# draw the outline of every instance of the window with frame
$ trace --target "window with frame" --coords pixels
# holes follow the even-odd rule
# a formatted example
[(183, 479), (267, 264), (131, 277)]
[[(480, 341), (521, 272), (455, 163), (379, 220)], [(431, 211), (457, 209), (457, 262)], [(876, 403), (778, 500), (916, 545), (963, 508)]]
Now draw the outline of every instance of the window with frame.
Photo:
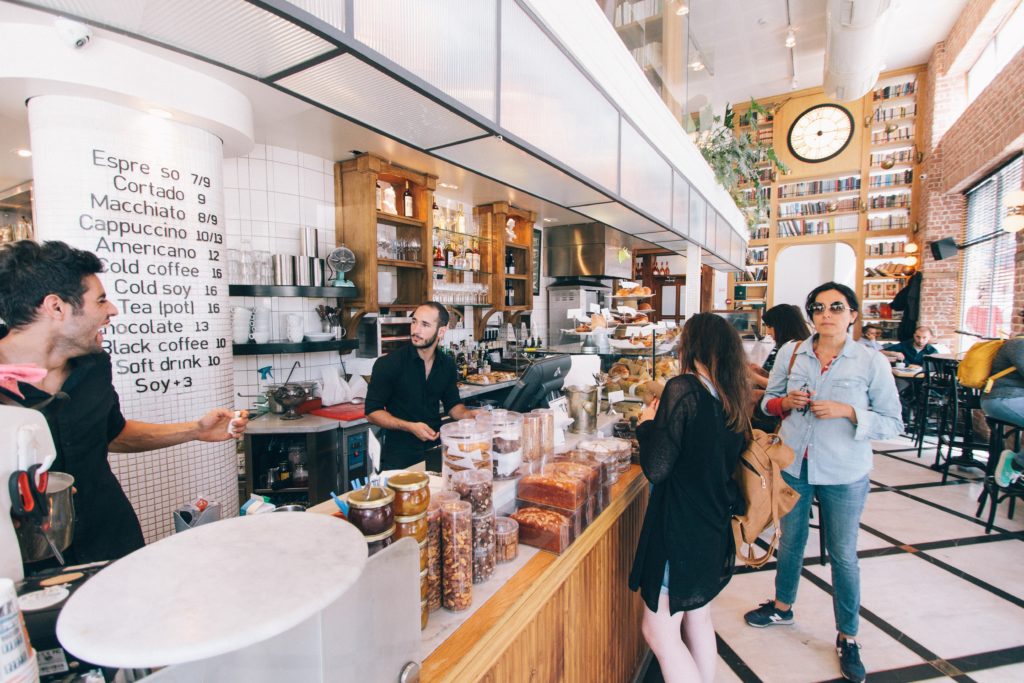
[[(1016, 239), (1014, 233), (1002, 232), (990, 240), (963, 250), (963, 281), (961, 293), (961, 329), (985, 337), (1009, 336), (1013, 309)], [(1020, 188), (1024, 156), (1019, 156), (982, 181), (967, 192), (966, 242), (1001, 231), (1005, 217), (1004, 195)], [(962, 347), (970, 346), (975, 340), (962, 340)]]
[(968, 69), (966, 81), (967, 89), (967, 103), (972, 102), (983, 91), (1024, 45), (1024, 2), (1020, 2), (995, 33), (973, 66)]

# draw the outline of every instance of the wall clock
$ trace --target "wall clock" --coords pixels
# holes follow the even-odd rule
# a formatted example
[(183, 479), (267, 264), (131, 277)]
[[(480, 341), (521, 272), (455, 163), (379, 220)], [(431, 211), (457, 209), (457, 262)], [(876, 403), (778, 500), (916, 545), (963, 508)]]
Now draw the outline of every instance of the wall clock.
[(787, 138), (789, 150), (800, 161), (811, 163), (819, 163), (835, 157), (843, 151), (852, 139), (854, 130), (854, 118), (847, 109), (837, 104), (821, 104), (809, 108), (797, 117), (790, 128)]

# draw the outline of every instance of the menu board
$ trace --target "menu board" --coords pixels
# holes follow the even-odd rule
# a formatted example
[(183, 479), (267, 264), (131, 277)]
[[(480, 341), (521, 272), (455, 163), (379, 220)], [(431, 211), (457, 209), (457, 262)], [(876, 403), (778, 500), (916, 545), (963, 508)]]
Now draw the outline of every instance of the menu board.
[[(43, 96), (28, 101), (33, 156), (35, 216), (39, 241), (58, 240), (98, 255), (106, 269), (98, 276), (118, 313), (104, 331), (103, 349), (110, 355), (114, 381), (125, 417), (148, 422), (182, 422), (194, 420), (216, 406), (231, 406), (233, 385), (222, 181), (223, 145), (219, 138), (205, 130), (107, 102), (75, 97)], [(201, 458), (217, 450), (230, 455), (228, 443), (178, 446)], [(180, 464), (182, 452), (168, 459)]]

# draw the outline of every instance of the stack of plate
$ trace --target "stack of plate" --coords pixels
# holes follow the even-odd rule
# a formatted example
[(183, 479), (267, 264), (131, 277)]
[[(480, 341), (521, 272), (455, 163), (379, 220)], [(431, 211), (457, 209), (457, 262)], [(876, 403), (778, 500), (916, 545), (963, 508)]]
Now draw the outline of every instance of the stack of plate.
[(250, 340), (252, 332), (252, 317), (253, 313), (252, 309), (245, 307), (234, 307), (232, 317), (232, 335), (234, 344), (245, 344)]

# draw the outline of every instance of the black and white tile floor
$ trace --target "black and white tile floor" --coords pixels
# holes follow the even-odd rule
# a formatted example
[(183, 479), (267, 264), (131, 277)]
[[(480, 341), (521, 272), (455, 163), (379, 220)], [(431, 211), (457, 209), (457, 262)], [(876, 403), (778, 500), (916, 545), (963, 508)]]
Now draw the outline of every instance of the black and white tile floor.
[[(941, 484), (941, 474), (930, 469), (935, 448), (926, 448), (920, 461), (908, 438), (875, 443), (875, 465), (870, 477), (872, 486), (862, 520), (858, 545), (861, 569), (862, 597), (860, 642), (869, 682), (944, 681), (991, 683), (1024, 681), (1024, 500), (1012, 520), (1007, 518), (1008, 503), (1001, 504), (993, 533), (985, 535), (983, 522), (974, 517), (981, 488), (981, 470), (952, 468), (947, 484)], [(818, 536), (811, 530), (793, 625), (754, 630), (743, 623), (743, 614), (773, 594), (774, 564), (759, 571), (740, 570), (712, 606), (721, 655), (716, 681), (793, 683), (841, 680), (835, 651), (830, 568), (819, 563)], [(642, 679), (646, 681), (662, 680), (655, 662)]]

